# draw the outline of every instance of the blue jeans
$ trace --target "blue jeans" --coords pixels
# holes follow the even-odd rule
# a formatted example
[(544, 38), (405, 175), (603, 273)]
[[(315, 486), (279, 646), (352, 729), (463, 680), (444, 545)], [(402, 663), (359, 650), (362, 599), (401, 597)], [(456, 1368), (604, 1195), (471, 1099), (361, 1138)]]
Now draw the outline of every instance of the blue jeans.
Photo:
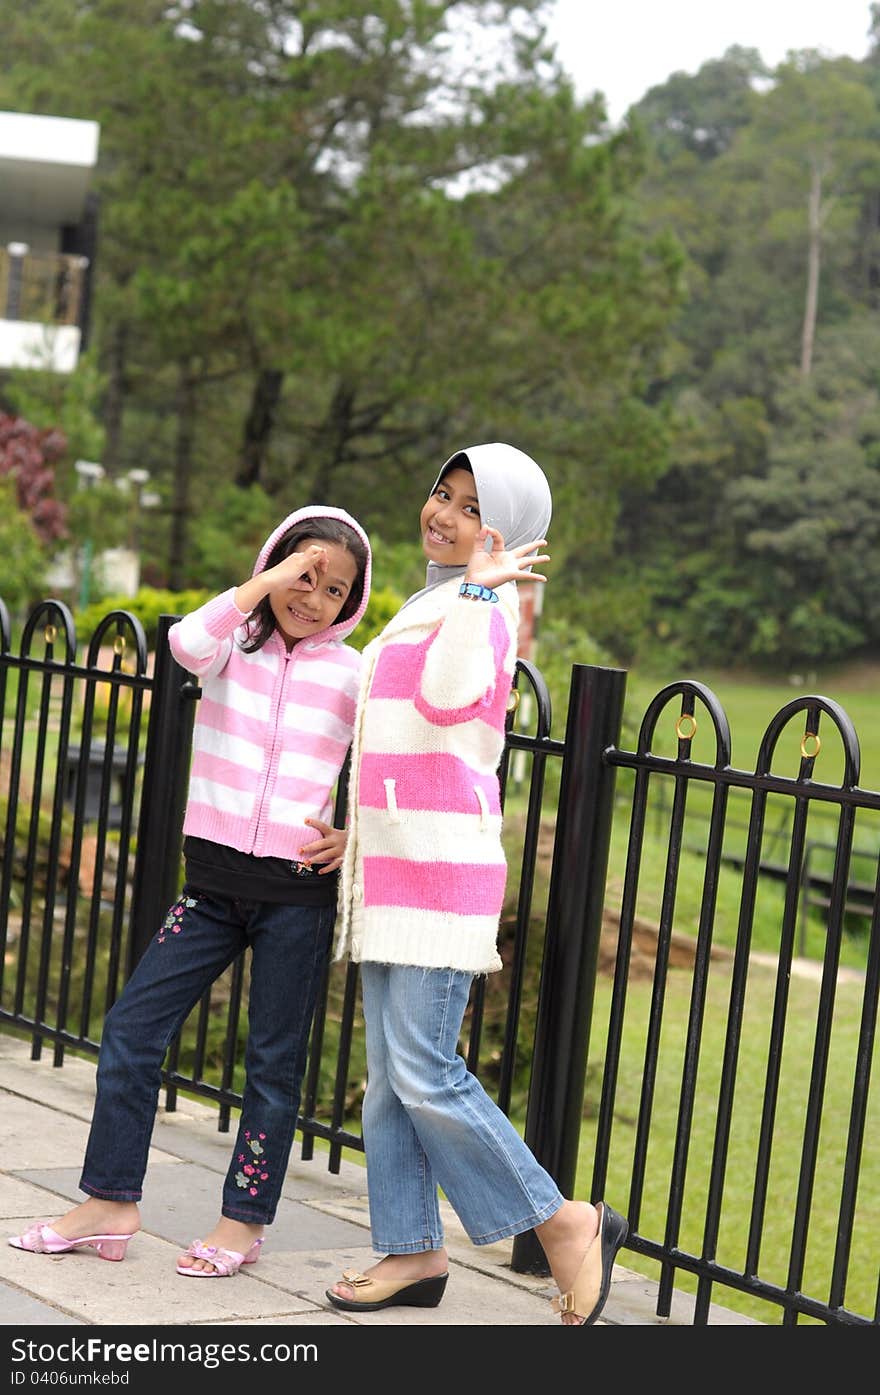
[(367, 1163), (371, 1227), (374, 1250), (386, 1253), (415, 1253), (444, 1246), (436, 1188), (441, 1187), (473, 1243), (481, 1246), (523, 1232), (548, 1220), (564, 1202), (554, 1180), (538, 1163), (512, 1124), (466, 1067), (456, 1048), (472, 979), (470, 972), (368, 963), (361, 964), (362, 998), (366, 1029), (368, 1080), (362, 1114)]
[(185, 887), (104, 1022), (97, 1072), (97, 1098), (79, 1187), (89, 1195), (121, 1201), (140, 1201), (161, 1081), (160, 1071), (167, 1047), (207, 988), (248, 945), (252, 952), (245, 1069), (246, 1078), (238, 1132), (222, 1194), (222, 1215), (251, 1224), (272, 1223), (278, 1203), (294, 1136), (313, 1011), (332, 932), (336, 907), (304, 907), (240, 900)]

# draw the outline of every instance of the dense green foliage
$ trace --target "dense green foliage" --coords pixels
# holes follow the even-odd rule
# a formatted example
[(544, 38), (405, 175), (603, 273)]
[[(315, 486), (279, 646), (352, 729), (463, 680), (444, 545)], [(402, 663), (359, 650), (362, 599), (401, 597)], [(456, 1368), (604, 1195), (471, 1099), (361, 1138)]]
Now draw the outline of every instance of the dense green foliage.
[[(628, 655), (671, 650), (691, 661), (803, 666), (875, 649), (880, 638), (877, 545), (880, 509), (877, 297), (880, 280), (878, 221), (880, 90), (876, 49), (863, 64), (800, 53), (767, 75), (751, 51), (734, 49), (690, 78), (680, 74), (648, 94), (630, 115), (645, 131), (650, 153), (638, 198), (646, 229), (672, 229), (685, 249), (686, 300), (675, 326), (668, 373), (654, 392), (674, 410), (673, 464), (650, 490), (623, 500), (617, 572), (637, 614), (626, 635)], [(597, 625), (597, 633), (611, 643), (614, 629)]]
[[(622, 484), (641, 489), (667, 459), (664, 419), (645, 397), (677, 298), (679, 254), (665, 231), (656, 237), (636, 227), (632, 194), (643, 167), (642, 141), (628, 130), (610, 133), (599, 104), (579, 104), (540, 33), (537, 1), (352, 4), (196, 0), (185, 9), (157, 0), (37, 0), (8, 18), (0, 64), (0, 107), (98, 120), (101, 248), (96, 270), (93, 349), (71, 381), (77, 413), (88, 399), (104, 431), (98, 456), (111, 475), (146, 467), (165, 502), (142, 526), (151, 582), (176, 588), (206, 584), (206, 555), (221, 556), (200, 523), (230, 511), (230, 488), (265, 491), (277, 514), (299, 503), (328, 501), (350, 509), (390, 544), (415, 539), (419, 507), (438, 463), (456, 448), (478, 440), (509, 439), (536, 454), (551, 475), (558, 504), (557, 565), (610, 532)], [(12, 405), (49, 416), (72, 434), (57, 383), (19, 374), (2, 389)], [(468, 56), (449, 36), (467, 21), (480, 24), (488, 57)], [(254, 538), (266, 522), (254, 506)]]
[[(880, 405), (876, 366), (880, 356), (880, 55), (876, 44), (863, 63), (802, 51), (769, 72), (753, 50), (736, 48), (651, 90), (613, 130), (599, 101), (578, 102), (542, 32), (540, 0), (351, 3), (235, 0), (36, 0), (7, 16), (0, 62), (0, 107), (99, 121), (100, 252), (96, 267), (92, 346), (71, 377), (17, 373), (0, 382), (0, 406), (66, 434), (70, 456), (102, 460), (110, 481), (146, 467), (163, 503), (140, 520), (145, 579), (158, 588), (218, 588), (248, 574), (256, 545), (290, 507), (323, 500), (351, 509), (381, 540), (376, 583), (408, 591), (413, 565), (393, 552), (414, 542), (419, 507), (439, 461), (469, 441), (507, 439), (536, 455), (553, 484), (552, 575), (545, 620), (621, 661), (805, 664), (875, 651), (880, 641)], [(73, 470), (58, 472), (59, 495), (71, 503)], [(479, 24), (479, 46), (452, 38)]]
[(24, 608), (42, 598), (45, 570), (45, 554), (27, 513), (19, 508), (13, 483), (8, 479), (0, 478), (0, 554), (3, 558), (3, 581), (0, 597), (11, 612)]
[[(134, 596), (108, 596), (75, 613), (77, 641), (88, 642), (109, 611), (124, 611), (136, 617), (143, 627), (150, 648), (155, 645), (159, 620), (162, 615), (182, 615), (200, 606), (215, 593), (209, 589), (192, 589), (178, 592), (142, 586)], [(382, 629), (399, 608), (404, 596), (390, 588), (373, 589), (364, 617), (351, 635), (349, 642), (359, 650)]]

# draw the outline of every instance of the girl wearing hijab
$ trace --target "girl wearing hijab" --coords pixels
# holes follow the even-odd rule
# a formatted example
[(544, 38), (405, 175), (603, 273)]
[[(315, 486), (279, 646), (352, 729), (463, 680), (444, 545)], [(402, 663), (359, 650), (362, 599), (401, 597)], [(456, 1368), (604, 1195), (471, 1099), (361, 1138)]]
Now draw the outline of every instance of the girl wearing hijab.
[(421, 541), (428, 562), (426, 586), (407, 600), (382, 633), (365, 648), (352, 749), (348, 838), (344, 857), (335, 956), (360, 962), (369, 1076), (362, 1115), (374, 1249), (385, 1257), (364, 1274), (348, 1272), (326, 1295), (337, 1308), (373, 1311), (390, 1305), (437, 1306), (446, 1286), (448, 1269), (436, 1188), (441, 1187), (474, 1244), (485, 1245), (534, 1228), (563, 1297), (554, 1301), (567, 1324), (595, 1323), (608, 1295), (613, 1259), (627, 1233), (627, 1223), (608, 1206), (567, 1200), (456, 1051), (473, 976), (502, 968), (496, 942), (506, 878), (497, 769), (504, 745), (506, 711), (516, 659), (518, 616), (517, 578), (547, 581), (530, 567), (543, 563), (552, 500), (544, 473), (530, 457), (508, 444), (492, 443), (467, 448), (447, 459), (420, 514)]

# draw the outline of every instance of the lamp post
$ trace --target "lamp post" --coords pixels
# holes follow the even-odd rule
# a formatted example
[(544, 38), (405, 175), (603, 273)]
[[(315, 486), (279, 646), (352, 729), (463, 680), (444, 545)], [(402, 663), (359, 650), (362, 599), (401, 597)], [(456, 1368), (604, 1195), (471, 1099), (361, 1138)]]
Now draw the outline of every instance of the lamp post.
[[(89, 604), (91, 580), (91, 570), (94, 544), (91, 534), (91, 523), (89, 520), (87, 534), (82, 551), (78, 608), (83, 609)], [(100, 463), (79, 459), (74, 465), (78, 478), (78, 488), (88, 490), (106, 475), (104, 468)]]
[(134, 591), (138, 590), (140, 575), (140, 518), (142, 509), (155, 507), (160, 501), (159, 496), (145, 488), (151, 477), (150, 471), (142, 468), (132, 468), (116, 480), (117, 487), (129, 498), (129, 520), (127, 544), (135, 570), (133, 585)]
[(4, 317), (9, 320), (18, 320), (21, 316), (24, 275), (24, 261), (30, 250), (29, 244), (23, 242), (14, 241), (7, 244), (6, 249), (8, 256), (8, 275), (6, 301)]

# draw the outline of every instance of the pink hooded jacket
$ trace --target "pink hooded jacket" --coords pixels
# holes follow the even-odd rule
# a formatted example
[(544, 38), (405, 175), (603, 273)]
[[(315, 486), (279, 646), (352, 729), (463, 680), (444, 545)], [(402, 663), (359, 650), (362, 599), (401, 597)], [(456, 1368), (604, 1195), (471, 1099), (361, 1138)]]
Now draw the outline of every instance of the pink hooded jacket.
[(274, 544), (291, 526), (310, 518), (333, 518), (348, 524), (365, 542), (368, 559), (361, 602), (355, 614), (288, 648), (276, 631), (257, 652), (245, 652), (242, 647), (248, 638), (247, 617), (234, 605), (234, 586), (187, 615), (169, 630), (169, 645), (176, 660), (199, 679), (202, 693), (197, 709), (184, 832), (258, 856), (297, 857), (302, 844), (315, 840), (315, 831), (304, 823), (308, 816), (331, 822), (334, 791), (352, 736), (362, 655), (343, 641), (364, 614), (370, 594), (371, 556), (368, 537), (354, 518), (338, 508), (315, 506), (292, 512), (266, 539), (251, 574), (262, 571)]

